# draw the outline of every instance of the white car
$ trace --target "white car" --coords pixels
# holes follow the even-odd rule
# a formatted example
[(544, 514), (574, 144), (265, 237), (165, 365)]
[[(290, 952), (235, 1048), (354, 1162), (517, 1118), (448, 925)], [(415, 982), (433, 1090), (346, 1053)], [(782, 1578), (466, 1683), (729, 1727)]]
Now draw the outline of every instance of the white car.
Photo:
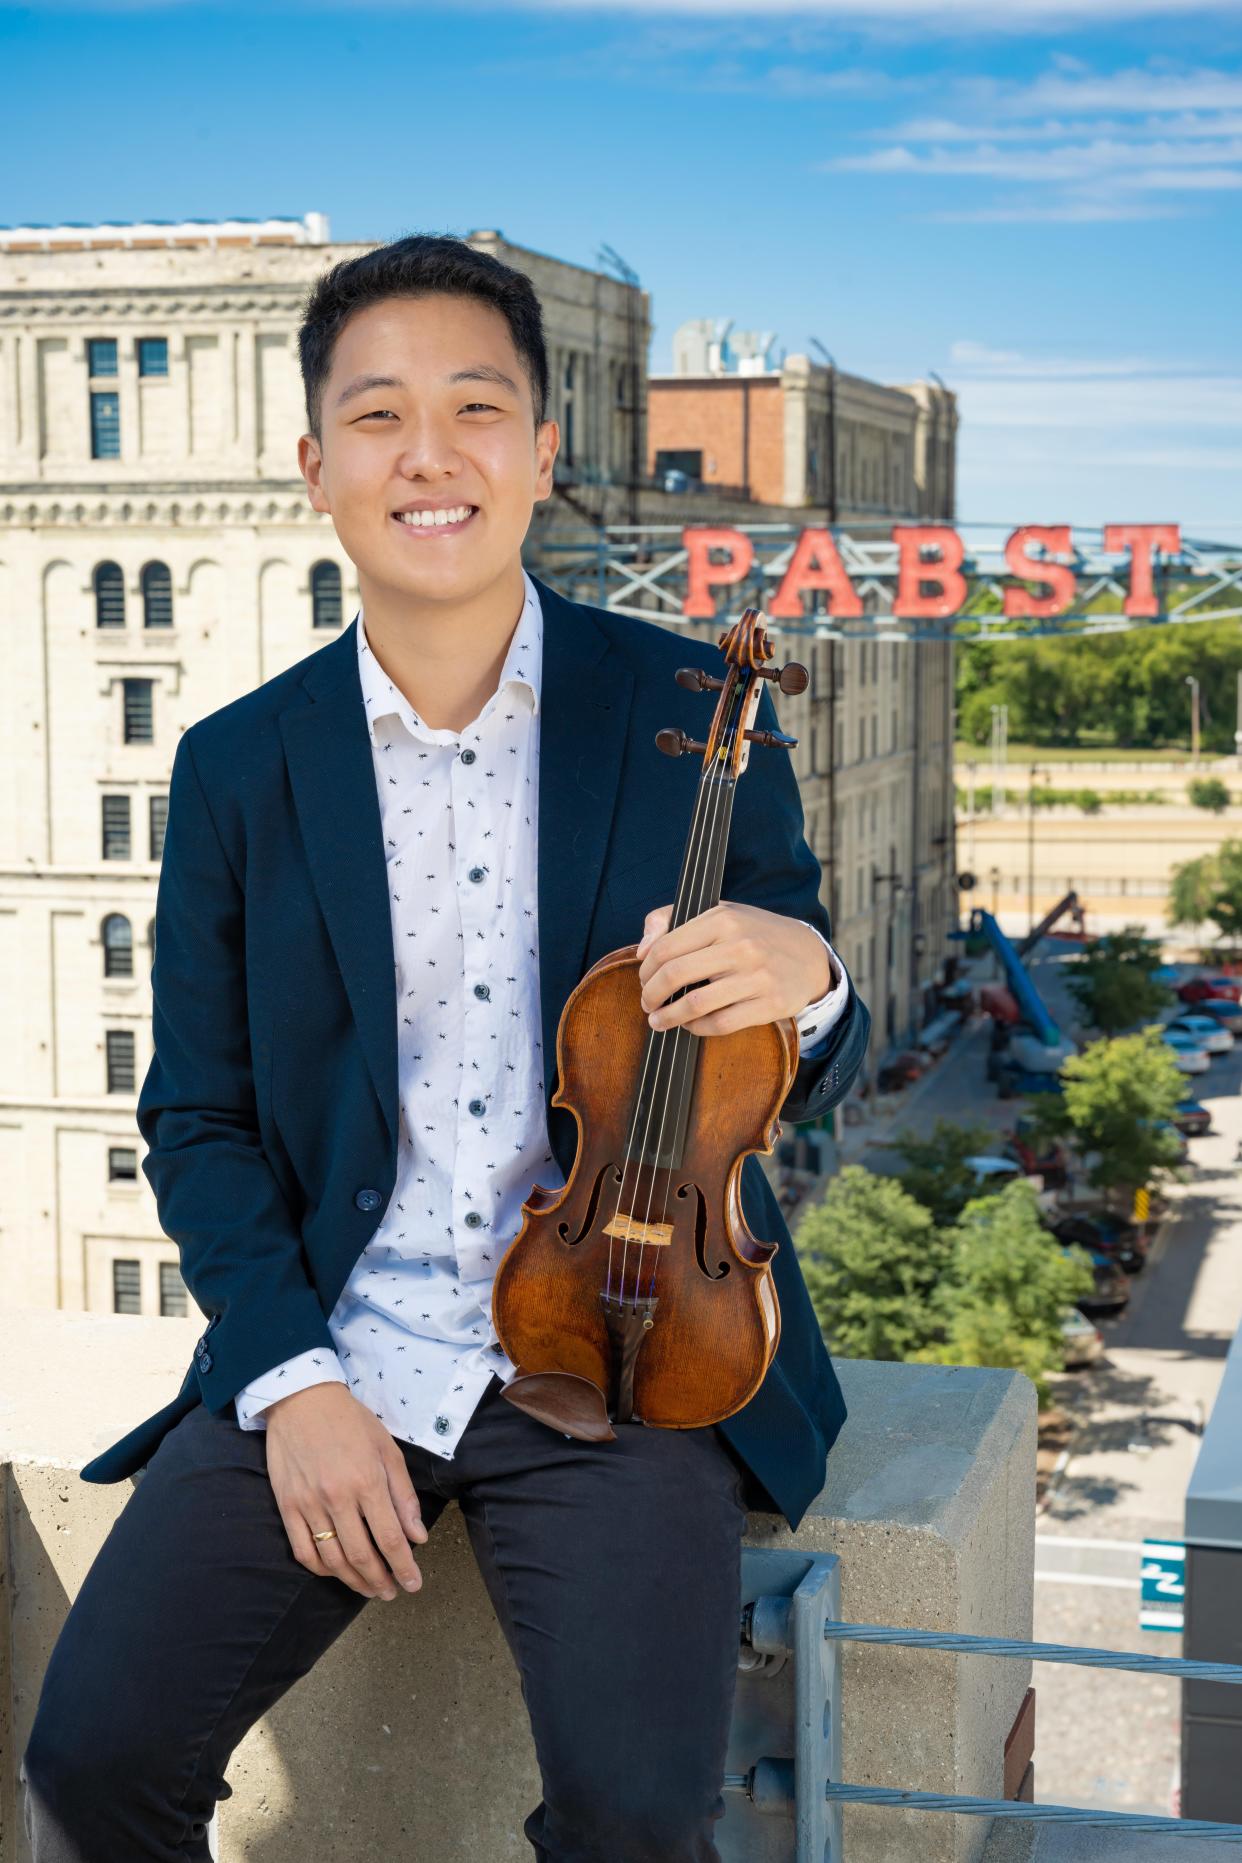
[(1063, 1316), (1061, 1329), (1064, 1352), (1063, 1361), (1065, 1369), (1078, 1369), (1098, 1361), (1104, 1354), (1104, 1339), (1099, 1329), (1076, 1309), (1071, 1309)]
[(1177, 1066), (1183, 1073), (1196, 1074), (1208, 1071), (1210, 1064), (1210, 1057), (1198, 1039), (1182, 1031), (1166, 1029), (1162, 1033), (1162, 1040), (1170, 1050)]
[(1166, 1025), (1169, 1030), (1189, 1036), (1210, 1054), (1229, 1052), (1234, 1046), (1234, 1035), (1214, 1017), (1196, 1014), (1180, 1014)]

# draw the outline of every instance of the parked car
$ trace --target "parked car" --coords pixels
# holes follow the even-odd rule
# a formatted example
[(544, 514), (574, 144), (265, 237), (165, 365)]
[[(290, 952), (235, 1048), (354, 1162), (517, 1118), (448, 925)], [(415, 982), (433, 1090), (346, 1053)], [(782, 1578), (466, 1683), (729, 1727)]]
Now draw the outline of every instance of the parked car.
[(1075, 1304), (1078, 1310), (1089, 1317), (1096, 1313), (1118, 1313), (1128, 1304), (1130, 1293), (1129, 1278), (1115, 1261), (1097, 1251), (1088, 1251), (1091, 1256), (1095, 1284), (1092, 1291), (1080, 1297)]
[(1171, 1051), (1176, 1064), (1183, 1073), (1196, 1074), (1208, 1071), (1210, 1064), (1210, 1058), (1206, 1050), (1197, 1039), (1180, 1031), (1166, 1029), (1162, 1031), (1162, 1039)]
[(1083, 1368), (1099, 1360), (1104, 1354), (1104, 1338), (1098, 1328), (1077, 1308), (1070, 1308), (1062, 1318), (1063, 1361), (1065, 1369), (1070, 1370)]
[(1192, 1096), (1187, 1096), (1178, 1101), (1172, 1116), (1172, 1123), (1186, 1136), (1196, 1136), (1205, 1133), (1211, 1129), (1212, 1122), (1210, 1110)]
[(1132, 1225), (1121, 1224), (1115, 1219), (1102, 1216), (1090, 1217), (1078, 1216), (1062, 1219), (1053, 1224), (1052, 1233), (1061, 1244), (1077, 1243), (1095, 1255), (1100, 1255), (1113, 1262), (1128, 1275), (1140, 1273), (1145, 1265), (1146, 1247), (1140, 1244), (1139, 1234)]
[(880, 1065), (877, 1075), (877, 1090), (882, 1093), (894, 1092), (920, 1078), (929, 1065), (929, 1056), (913, 1051), (905, 1051), (892, 1057)]
[(1068, 1157), (1065, 1147), (1058, 1141), (1049, 1142), (1038, 1139), (1032, 1115), (1023, 1113), (1019, 1115), (1002, 1149), (1017, 1160), (1026, 1174), (1042, 1174), (1045, 1189), (1056, 1189), (1065, 1183), (1068, 1169)]
[(1236, 1002), (1242, 1001), (1242, 979), (1219, 977), (1200, 977), (1189, 980), (1178, 987), (1177, 993), (1183, 1002), (1194, 1004), (1211, 997), (1227, 999)]
[(1195, 1005), (1195, 1014), (1208, 1017), (1235, 1036), (1242, 1032), (1242, 1004), (1231, 999), (1210, 997), (1202, 1000)]
[(1185, 1034), (1198, 1042), (1209, 1055), (1231, 1051), (1234, 1045), (1234, 1036), (1211, 1015), (1183, 1012), (1165, 1025), (1167, 1030)]
[(996, 1077), (999, 1099), (1009, 1099), (1017, 1094), (1064, 1093), (1064, 1083), (1060, 1075), (1055, 1073), (1035, 1073), (1002, 1061), (996, 1072)]

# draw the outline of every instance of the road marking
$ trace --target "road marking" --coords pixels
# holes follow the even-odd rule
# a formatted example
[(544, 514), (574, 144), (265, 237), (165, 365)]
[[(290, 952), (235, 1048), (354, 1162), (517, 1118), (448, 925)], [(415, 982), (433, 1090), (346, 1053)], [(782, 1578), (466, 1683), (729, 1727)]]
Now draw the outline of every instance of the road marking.
[(1141, 1553), (1145, 1543), (1110, 1539), (1047, 1534), (1036, 1536), (1036, 1546), (1063, 1546), (1094, 1550), (1123, 1551)]

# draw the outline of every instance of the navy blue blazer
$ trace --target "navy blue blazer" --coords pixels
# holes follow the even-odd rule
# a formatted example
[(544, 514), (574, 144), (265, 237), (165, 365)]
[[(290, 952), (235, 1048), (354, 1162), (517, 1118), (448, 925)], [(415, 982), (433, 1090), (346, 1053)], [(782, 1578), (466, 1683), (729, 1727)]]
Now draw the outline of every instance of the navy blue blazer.
[[(179, 1246), (182, 1277), (208, 1321), (177, 1396), (82, 1468), (85, 1481), (115, 1483), (146, 1464), (166, 1432), (199, 1401), (222, 1414), (247, 1382), (296, 1353), (333, 1344), (326, 1319), (395, 1189), (399, 1100), (390, 913), (381, 823), (358, 671), (356, 620), (334, 641), (186, 730), (175, 752), (155, 921), (153, 1057), (136, 1103), (162, 1229)], [(677, 686), (674, 670), (691, 663), (719, 673), (719, 649), (653, 623), (567, 600), (536, 578), (544, 616), (539, 785), (539, 966), (549, 1142), (567, 1179), (574, 1163), (577, 1125), (566, 1107), (553, 1108), (558, 1020), (570, 991), (600, 955), (639, 939), (647, 910), (673, 901), (702, 759), (668, 759), (653, 742), (664, 725), (705, 738), (715, 697)], [(753, 1233), (780, 1244), (772, 1264), (783, 1318), (778, 1352), (756, 1397), (720, 1426), (753, 1479), (752, 1500), (797, 1522), (823, 1483), (826, 1457), (846, 1408), (779, 1209), (756, 1154), (746, 1156), (741, 1177), (742, 1206)], [(755, 904), (830, 929), (789, 754), (756, 746), (737, 788), (721, 897)], [(853, 987), (823, 1055), (803, 1059), (779, 1116), (786, 1125), (819, 1116), (847, 1093), (866, 1049), (871, 1018)], [(756, 727), (779, 728), (766, 683)]]

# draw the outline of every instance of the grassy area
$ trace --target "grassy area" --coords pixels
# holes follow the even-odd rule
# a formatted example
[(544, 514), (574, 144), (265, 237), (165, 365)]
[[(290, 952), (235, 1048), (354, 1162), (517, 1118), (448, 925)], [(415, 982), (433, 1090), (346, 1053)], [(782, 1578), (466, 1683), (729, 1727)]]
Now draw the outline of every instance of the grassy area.
[[(1191, 765), (1189, 748), (1127, 749), (1107, 745), (1047, 748), (1011, 743), (1007, 747), (1007, 762), (1018, 765), (1099, 762), (1123, 764), (1155, 762)], [(990, 745), (978, 746), (959, 742), (955, 746), (955, 761), (960, 765), (973, 761), (978, 765), (990, 765), (991, 755)], [(1200, 763), (1205, 764), (1214, 761), (1214, 753), (1202, 753)]]

